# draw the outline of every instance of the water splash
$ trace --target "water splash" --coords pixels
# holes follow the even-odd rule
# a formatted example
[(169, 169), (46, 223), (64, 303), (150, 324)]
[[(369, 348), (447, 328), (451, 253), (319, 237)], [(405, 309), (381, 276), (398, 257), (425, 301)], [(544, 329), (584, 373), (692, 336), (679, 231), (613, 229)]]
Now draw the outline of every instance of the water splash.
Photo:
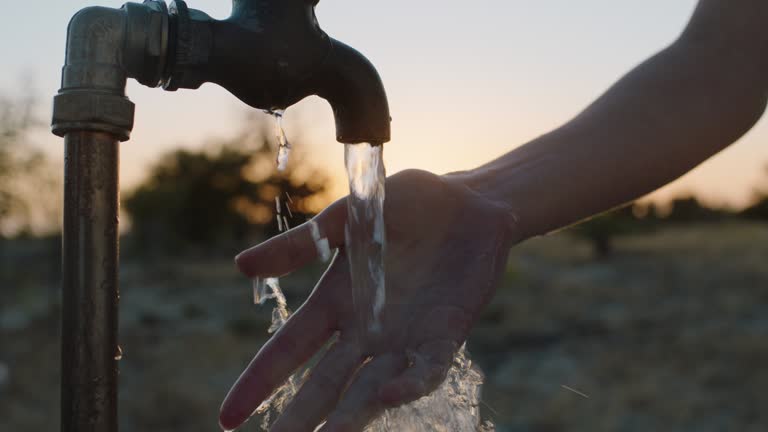
[[(345, 150), (345, 160), (350, 186), (350, 194), (348, 204), (348, 220), (345, 233), (352, 283), (353, 304), (361, 333), (378, 330), (379, 315), (386, 301), (384, 260), (386, 247), (384, 216), (385, 182), (385, 172), (382, 147), (368, 144), (347, 144)], [(366, 428), (366, 432), (385, 432), (392, 431), (415, 432), (486, 432), (495, 430), (491, 422), (482, 422), (479, 409), (480, 393), (484, 375), (472, 363), (464, 346), (457, 353), (445, 380), (435, 392), (407, 405), (387, 411)]]
[[(278, 278), (255, 278), (253, 282), (254, 303), (263, 304), (269, 299), (274, 299), (276, 304), (272, 312), (272, 318), (268, 333), (274, 333), (286, 323), (292, 312), (287, 307), (286, 299), (280, 287)], [(266, 431), (290, 402), (296, 393), (299, 386), (301, 374), (297, 373), (290, 377), (288, 381), (274, 391), (270, 397), (259, 405), (252, 415), (262, 416), (261, 428)]]
[(590, 399), (590, 396), (585, 393), (563, 384), (561, 387), (562, 388), (580, 396), (586, 399)]
[(308, 223), (310, 227), (310, 231), (314, 242), (316, 246), (319, 256), (323, 262), (327, 262), (331, 257), (331, 251), (328, 239), (321, 236), (318, 224), (314, 220), (310, 220)]
[[(388, 410), (366, 428), (364, 432), (491, 432), (495, 430), (493, 423), (481, 419), (479, 407), (483, 377), (482, 373), (473, 363), (463, 345), (455, 357), (446, 379), (435, 392), (407, 405)], [(292, 400), (306, 376), (306, 370), (301, 370), (292, 376), (252, 413), (261, 416), (261, 430), (267, 431)], [(272, 315), (272, 323), (269, 329), (270, 334), (276, 331), (290, 318), (291, 312), (288, 308), (277, 278), (258, 279), (254, 279), (254, 302), (262, 305), (269, 299), (275, 299), (276, 303)]]
[(352, 288), (352, 298), (359, 334), (364, 334), (370, 331), (376, 331), (380, 328), (379, 315), (386, 301), (384, 260), (386, 244), (383, 207), (385, 196), (385, 170), (383, 160), (383, 145), (361, 144), (346, 144), (345, 149), (345, 160), (350, 188), (350, 194), (348, 200), (348, 217), (345, 233), (345, 241), (351, 276)]
[(285, 110), (281, 109), (275, 110), (264, 110), (265, 113), (272, 115), (275, 119), (275, 130), (278, 146), (278, 150), (276, 160), (278, 171), (283, 171), (286, 169), (292, 147), (288, 140), (283, 127), (283, 119)]
[(395, 431), (412, 432), (490, 432), (495, 430), (493, 423), (489, 421), (482, 422), (479, 408), (481, 389), (483, 378), (482, 372), (473, 364), (466, 349), (462, 347), (458, 352), (444, 382), (431, 394), (406, 405), (388, 410), (366, 428), (364, 432), (391, 432)]
[(269, 299), (275, 299), (276, 305), (273, 311), (271, 325), (268, 330), (269, 334), (275, 332), (287, 321), (291, 314), (287, 307), (286, 299), (280, 287), (278, 278), (255, 278), (253, 282), (253, 290), (254, 304), (264, 304)]

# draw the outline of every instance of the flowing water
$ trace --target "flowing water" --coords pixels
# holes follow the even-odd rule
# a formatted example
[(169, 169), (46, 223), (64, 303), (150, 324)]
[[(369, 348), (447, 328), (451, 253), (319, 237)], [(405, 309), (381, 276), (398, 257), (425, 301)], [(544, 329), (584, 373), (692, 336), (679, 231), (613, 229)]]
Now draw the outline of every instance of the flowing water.
[(386, 301), (384, 261), (386, 245), (386, 237), (384, 221), (385, 177), (382, 145), (366, 144), (346, 144), (345, 149), (345, 161), (349, 181), (350, 193), (348, 199), (348, 217), (345, 233), (345, 242), (351, 277), (353, 306), (356, 316), (358, 335), (379, 331), (379, 315)]
[[(361, 335), (379, 330), (379, 315), (386, 302), (384, 262), (386, 243), (383, 208), (385, 196), (385, 171), (381, 145), (355, 144), (345, 146), (345, 160), (350, 186), (348, 206), (348, 221), (345, 231), (345, 245), (351, 271), (353, 302)], [(457, 354), (445, 380), (435, 392), (407, 405), (388, 410), (366, 428), (366, 432), (487, 432), (495, 430), (492, 422), (482, 422), (479, 409), (480, 393), (483, 380), (482, 373), (471, 361), (463, 346)], [(261, 428), (267, 431), (294, 396), (307, 372), (306, 368), (297, 372), (253, 412), (262, 416)], [(291, 313), (288, 308), (277, 278), (254, 279), (253, 294), (255, 303), (262, 304), (268, 299), (276, 300), (269, 332), (273, 333), (287, 321)], [(284, 169), (290, 149), (281, 124), (283, 112), (269, 112), (277, 119), (278, 153), (278, 169)], [(310, 221), (310, 230), (321, 258), (326, 262), (331, 255), (327, 239), (321, 237), (317, 223)], [(280, 198), (276, 198), (277, 220), (281, 231), (289, 229), (286, 218), (282, 215)], [(290, 207), (286, 202), (285, 208), (290, 213)]]

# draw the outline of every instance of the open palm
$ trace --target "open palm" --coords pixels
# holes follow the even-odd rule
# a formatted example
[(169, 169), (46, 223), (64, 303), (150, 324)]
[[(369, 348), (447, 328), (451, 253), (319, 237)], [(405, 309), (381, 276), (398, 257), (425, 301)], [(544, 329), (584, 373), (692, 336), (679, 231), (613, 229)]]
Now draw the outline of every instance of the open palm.
[[(385, 409), (415, 400), (435, 390), (444, 379), (457, 349), (462, 344), (479, 312), (492, 296), (499, 277), (504, 269), (508, 250), (515, 240), (511, 214), (506, 209), (474, 193), (453, 176), (439, 177), (423, 171), (409, 170), (388, 178), (385, 220), (387, 238), (386, 265), (386, 303), (381, 313), (381, 327), (377, 332), (359, 331), (352, 303), (349, 267), (343, 243), (346, 218), (346, 199), (338, 200), (315, 218), (321, 232), (339, 252), (307, 300), (259, 352), (230, 391), (222, 407), (220, 422), (228, 431), (242, 424), (260, 404), (298, 368), (338, 333), (338, 338), (311, 372), (299, 391), (273, 427), (273, 431), (312, 431), (325, 420), (321, 431), (359, 431)], [(307, 223), (242, 253), (237, 258), (238, 267), (250, 277), (281, 276), (297, 269), (317, 258), (317, 250)]]

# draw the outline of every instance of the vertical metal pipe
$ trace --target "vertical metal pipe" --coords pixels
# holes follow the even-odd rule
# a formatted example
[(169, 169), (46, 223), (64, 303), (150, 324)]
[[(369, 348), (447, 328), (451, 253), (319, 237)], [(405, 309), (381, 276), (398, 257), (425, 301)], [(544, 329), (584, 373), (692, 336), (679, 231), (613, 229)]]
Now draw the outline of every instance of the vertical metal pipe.
[(61, 432), (117, 432), (118, 344), (118, 221), (119, 201), (118, 176), (119, 142), (128, 140), (133, 126), (134, 106), (125, 96), (126, 79), (131, 77), (146, 85), (155, 86), (165, 79), (170, 30), (168, 11), (163, 1), (146, 1), (142, 3), (128, 3), (121, 8), (87, 7), (77, 12), (70, 21), (67, 32), (66, 62), (62, 72), (62, 84), (53, 104), (52, 133), (65, 138), (65, 194), (64, 199), (61, 418)]
[(71, 131), (65, 135), (65, 197), (63, 247), (63, 310), (62, 345), (61, 428), (62, 432), (117, 432), (117, 426), (118, 280), (118, 168), (119, 146), (118, 138), (110, 133), (90, 131)]

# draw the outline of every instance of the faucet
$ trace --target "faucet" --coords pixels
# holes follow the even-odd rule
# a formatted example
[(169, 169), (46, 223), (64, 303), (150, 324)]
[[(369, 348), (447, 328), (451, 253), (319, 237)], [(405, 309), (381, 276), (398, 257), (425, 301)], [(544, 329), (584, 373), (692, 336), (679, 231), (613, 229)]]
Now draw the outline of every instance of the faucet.
[(168, 90), (195, 89), (205, 82), (217, 83), (249, 106), (264, 110), (284, 109), (310, 95), (318, 95), (330, 103), (336, 123), (336, 140), (346, 144), (369, 143), (377, 146), (390, 140), (390, 117), (385, 89), (374, 66), (356, 50), (328, 36), (319, 26), (314, 9), (319, 0), (234, 0), (231, 17), (219, 21), (179, 0), (167, 4), (163, 1), (147, 0), (142, 3), (127, 3), (119, 9), (92, 6), (78, 11), (69, 22), (61, 88), (54, 98), (51, 132), (65, 139), (62, 335), (61, 428), (65, 432), (117, 432), (117, 363), (120, 357), (117, 334), (118, 286), (119, 142), (128, 140), (133, 127), (134, 105), (124, 94), (128, 77), (144, 85)]

